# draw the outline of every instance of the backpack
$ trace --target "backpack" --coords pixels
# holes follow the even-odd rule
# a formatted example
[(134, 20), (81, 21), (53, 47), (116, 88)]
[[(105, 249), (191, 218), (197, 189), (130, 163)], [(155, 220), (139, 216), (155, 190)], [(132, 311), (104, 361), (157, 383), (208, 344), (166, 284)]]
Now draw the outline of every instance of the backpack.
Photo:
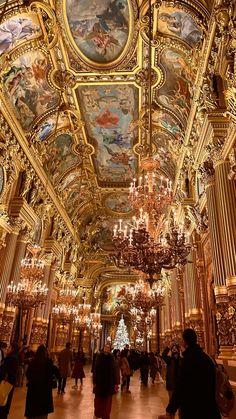
[(228, 375), (223, 365), (215, 363), (216, 373), (216, 399), (217, 405), (222, 416), (224, 417), (228, 417), (230, 413), (234, 406), (235, 401), (235, 397), (231, 384), (230, 384)]

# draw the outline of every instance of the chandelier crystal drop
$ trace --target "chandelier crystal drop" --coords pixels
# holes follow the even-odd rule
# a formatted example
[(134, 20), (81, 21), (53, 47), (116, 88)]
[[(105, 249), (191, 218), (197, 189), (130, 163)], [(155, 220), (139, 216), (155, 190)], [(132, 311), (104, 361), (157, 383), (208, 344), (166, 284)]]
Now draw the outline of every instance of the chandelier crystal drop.
[(7, 289), (7, 303), (16, 307), (20, 307), (26, 309), (33, 308), (45, 303), (48, 292), (47, 286), (43, 283), (44, 273), (44, 261), (37, 256), (40, 250), (40, 247), (35, 245), (31, 250), (33, 256), (25, 258), (21, 261), (20, 274), (20, 282), (14, 284), (12, 280)]

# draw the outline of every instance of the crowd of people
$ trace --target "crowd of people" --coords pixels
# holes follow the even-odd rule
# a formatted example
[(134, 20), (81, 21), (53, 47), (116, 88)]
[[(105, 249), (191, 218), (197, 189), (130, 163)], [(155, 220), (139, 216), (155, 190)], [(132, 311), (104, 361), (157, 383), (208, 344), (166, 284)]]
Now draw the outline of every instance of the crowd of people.
[[(128, 344), (121, 350), (116, 349), (112, 351), (111, 345), (106, 344), (100, 352), (94, 353), (91, 370), (93, 382), (94, 404), (95, 418), (110, 419), (113, 395), (118, 392), (131, 392), (130, 387), (131, 378), (135, 371), (139, 370), (141, 384), (147, 386), (149, 381), (152, 385), (156, 381), (163, 382), (164, 375), (166, 389), (169, 395), (169, 400), (165, 414), (161, 415), (161, 419), (175, 417), (176, 411), (182, 419), (221, 419), (215, 398), (215, 368), (211, 358), (203, 351), (197, 343), (197, 336), (193, 329), (186, 329), (183, 333), (183, 342), (185, 351), (181, 352), (180, 347), (177, 343), (167, 346), (161, 354), (130, 349)], [(26, 381), (27, 391), (25, 409), (25, 418), (30, 419), (47, 419), (48, 415), (53, 412), (53, 389), (57, 388), (58, 395), (64, 395), (66, 390), (67, 378), (71, 377), (75, 380), (73, 388), (78, 389), (78, 382), (83, 386), (85, 357), (83, 349), (79, 348), (78, 352), (72, 351), (70, 341), (61, 352), (50, 357), (44, 345), (40, 345), (35, 353), (26, 346), (20, 350), (15, 343), (8, 347), (5, 343), (0, 343), (0, 381), (5, 379), (13, 386), (8, 396), (6, 405), (0, 407), (0, 419), (7, 419), (15, 386), (21, 386)], [(162, 373), (165, 364), (165, 374)]]

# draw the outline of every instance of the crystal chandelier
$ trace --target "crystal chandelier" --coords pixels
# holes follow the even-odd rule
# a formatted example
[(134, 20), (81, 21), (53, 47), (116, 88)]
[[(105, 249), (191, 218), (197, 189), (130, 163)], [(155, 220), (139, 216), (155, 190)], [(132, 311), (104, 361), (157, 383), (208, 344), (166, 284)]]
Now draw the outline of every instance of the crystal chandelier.
[(161, 281), (153, 285), (151, 289), (149, 284), (141, 279), (134, 284), (131, 284), (126, 287), (125, 300), (127, 301), (127, 305), (141, 313), (142, 312), (145, 314), (149, 313), (153, 309), (162, 304), (164, 299), (165, 289)]
[(40, 250), (39, 246), (34, 246), (31, 251), (33, 256), (25, 258), (21, 261), (20, 274), (20, 282), (14, 284), (12, 280), (7, 289), (7, 304), (8, 304), (25, 309), (33, 308), (45, 303), (48, 291), (47, 285), (43, 283), (44, 273), (44, 261), (37, 257), (38, 253)]
[(134, 178), (130, 185), (129, 194), (129, 199), (132, 205), (136, 210), (143, 209), (144, 213), (147, 213), (149, 217), (152, 222), (157, 222), (159, 219), (161, 214), (166, 210), (167, 206), (171, 203), (172, 199), (172, 183), (169, 179), (162, 176), (158, 177), (156, 172), (154, 171), (158, 165), (159, 168), (159, 162), (156, 161), (149, 157), (142, 161), (142, 167), (146, 174), (145, 176), (140, 176), (138, 180)]
[(113, 231), (113, 241), (116, 251), (115, 259), (118, 267), (128, 266), (144, 273), (148, 275), (147, 279), (151, 286), (154, 281), (154, 276), (161, 274), (161, 269), (169, 266), (172, 255), (171, 249), (167, 246), (164, 246), (162, 241), (157, 242), (150, 236), (147, 227), (148, 219), (144, 217), (141, 209), (139, 219), (134, 218), (132, 225), (128, 234), (128, 228), (126, 225), (123, 229), (122, 220), (120, 220), (119, 229), (116, 225)]
[(52, 316), (58, 321), (63, 324), (72, 323), (74, 322), (78, 315), (78, 309), (75, 305), (71, 304), (67, 304), (59, 303), (60, 304), (56, 304), (52, 309)]
[(78, 329), (84, 329), (90, 327), (91, 323), (91, 304), (86, 303), (86, 298), (84, 295), (83, 299), (83, 303), (79, 304), (78, 305), (78, 313), (75, 319), (75, 324)]
[(74, 286), (72, 280), (69, 280), (64, 283), (62, 288), (59, 290), (58, 303), (67, 304), (68, 304), (74, 301), (77, 295), (77, 291)]
[(91, 323), (90, 326), (90, 331), (91, 335), (95, 337), (99, 336), (99, 334), (102, 328), (102, 326), (100, 318), (100, 313), (95, 312), (90, 314)]
[(115, 257), (116, 265), (120, 267), (128, 266), (132, 268), (147, 274), (147, 279), (151, 286), (160, 274), (162, 269), (173, 269), (179, 265), (185, 265), (187, 262), (187, 257), (191, 249), (191, 245), (189, 242), (189, 236), (185, 231), (182, 225), (178, 226), (175, 219), (171, 219), (170, 225), (167, 232), (162, 232), (157, 240), (151, 237), (147, 229), (148, 223), (148, 218), (143, 213), (142, 208), (138, 220), (134, 217), (132, 226), (128, 232), (128, 226), (122, 226), (122, 220), (119, 221), (119, 228), (117, 224), (113, 231), (113, 241), (116, 251)]

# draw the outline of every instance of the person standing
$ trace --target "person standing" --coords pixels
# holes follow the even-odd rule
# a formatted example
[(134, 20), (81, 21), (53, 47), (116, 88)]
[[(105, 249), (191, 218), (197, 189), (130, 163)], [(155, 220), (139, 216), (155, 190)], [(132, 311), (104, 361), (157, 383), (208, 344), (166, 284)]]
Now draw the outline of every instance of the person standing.
[(9, 412), (12, 400), (15, 385), (16, 385), (18, 369), (19, 364), (19, 360), (18, 356), (19, 348), (17, 344), (11, 344), (8, 350), (7, 356), (5, 357), (3, 362), (0, 368), (0, 381), (5, 380), (7, 380), (13, 387), (10, 392), (8, 396), (7, 402), (5, 406), (0, 406), (0, 418), (3, 419), (7, 419)]
[(120, 358), (120, 367), (122, 379), (121, 390), (122, 392), (125, 387), (128, 393), (130, 393), (129, 387), (130, 383), (131, 370), (130, 367), (127, 357), (128, 353), (129, 354), (129, 350), (128, 352), (125, 349), (121, 351)]
[(54, 366), (52, 360), (48, 358), (47, 350), (44, 345), (40, 345), (37, 350), (34, 358), (30, 363), (26, 372), (26, 376), (28, 380), (26, 401), (25, 412), (25, 416), (29, 419), (47, 419), (49, 413), (52, 413), (54, 410), (52, 392), (52, 384), (54, 375), (59, 377), (59, 373), (58, 369)]
[(164, 350), (162, 354), (162, 358), (166, 364), (167, 365), (166, 370), (166, 390), (168, 391), (169, 397), (169, 401), (177, 385), (179, 379), (181, 364), (182, 366), (182, 358), (180, 355), (180, 348), (178, 344), (172, 344), (171, 348), (167, 346)]
[(65, 394), (65, 389), (67, 378), (68, 377), (70, 376), (71, 372), (72, 362), (72, 358), (71, 343), (67, 341), (65, 349), (60, 352), (58, 359), (59, 367), (59, 371), (60, 375), (58, 389), (58, 394)]
[(155, 383), (156, 375), (158, 371), (158, 363), (157, 358), (153, 352), (150, 352), (150, 376), (152, 380), (153, 385)]
[(72, 387), (76, 389), (78, 388), (78, 380), (79, 378), (82, 386), (83, 384), (83, 378), (85, 378), (85, 375), (83, 367), (85, 358), (84, 353), (82, 349), (79, 349), (79, 350), (75, 358), (72, 375), (72, 378), (76, 379), (75, 380), (75, 385)]
[(184, 330), (183, 335), (183, 341), (185, 349), (183, 353), (183, 363), (180, 372), (180, 376), (178, 384), (174, 391), (172, 396), (166, 409), (166, 414), (159, 416), (159, 419), (163, 419), (173, 417), (173, 419), (178, 408), (181, 414), (181, 419), (222, 419), (216, 402), (216, 379), (215, 366), (211, 359), (202, 349), (197, 343), (197, 336), (194, 330), (189, 328)]
[(104, 347), (104, 351), (97, 355), (94, 371), (93, 379), (95, 398), (94, 402), (95, 412), (95, 417), (103, 419), (110, 419), (110, 416), (112, 404), (112, 396), (117, 390), (118, 386), (116, 370), (115, 361), (113, 356), (110, 352), (111, 350), (110, 345), (106, 344)]

